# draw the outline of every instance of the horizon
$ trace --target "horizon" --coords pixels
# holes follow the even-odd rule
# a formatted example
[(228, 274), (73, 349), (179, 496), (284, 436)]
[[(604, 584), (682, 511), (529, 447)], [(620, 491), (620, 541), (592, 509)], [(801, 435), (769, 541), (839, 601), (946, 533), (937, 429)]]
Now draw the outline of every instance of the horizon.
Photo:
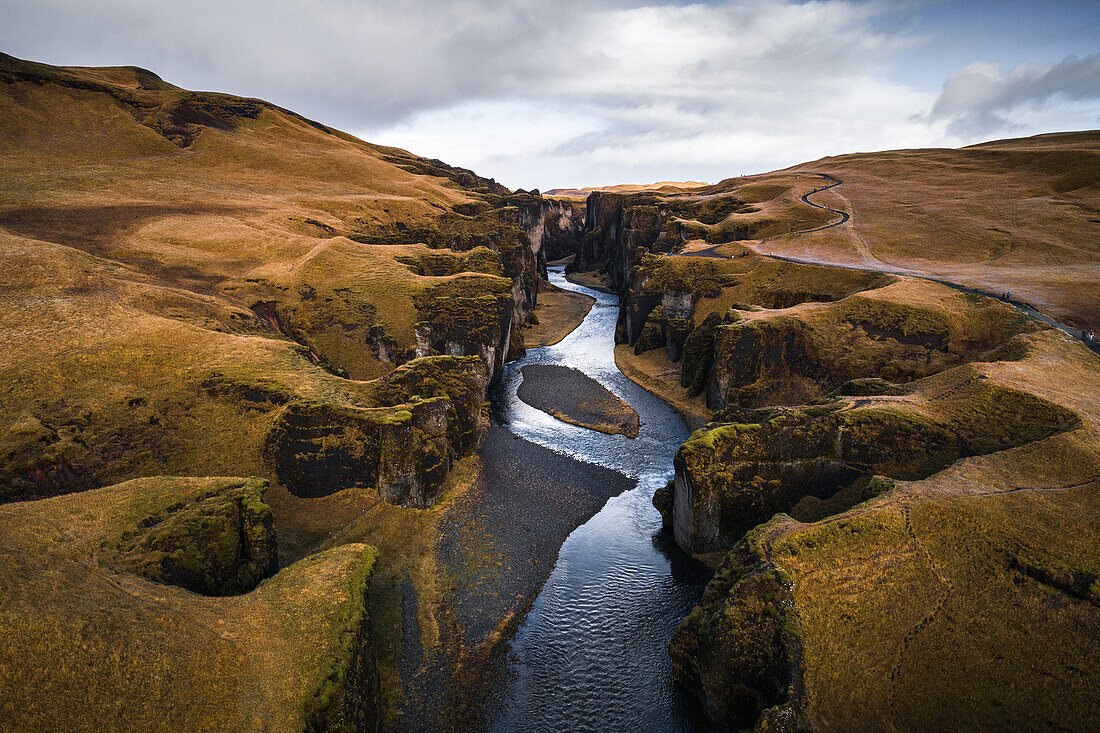
[(404, 3), (401, 7), (314, 0), (304, 10), (289, 2), (236, 4), (230, 10), (201, 2), (197, 13), (162, 4), (109, 0), (90, 8), (72, 0), (15, 1), (6, 8), (0, 48), (15, 56), (54, 65), (140, 66), (181, 87), (261, 98), (376, 144), (398, 147), (494, 178), (512, 189), (543, 190), (690, 180), (711, 182), (775, 170), (828, 156), (904, 148), (961, 147), (994, 140), (1100, 128), (1100, 14), (1087, 2), (1029, 3), (824, 0), (800, 3), (785, 0), (700, 2), (606, 0), (545, 6), (523, 0), (500, 3)]

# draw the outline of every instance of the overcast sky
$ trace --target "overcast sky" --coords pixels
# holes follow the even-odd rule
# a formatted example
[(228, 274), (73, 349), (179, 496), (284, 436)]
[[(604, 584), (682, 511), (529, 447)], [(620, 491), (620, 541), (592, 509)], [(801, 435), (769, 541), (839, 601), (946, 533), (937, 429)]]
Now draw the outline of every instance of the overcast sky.
[(770, 170), (832, 154), (915, 146), (957, 145), (1040, 132), (1100, 128), (1100, 2), (916, 1), (895, 2), (736, 0), (688, 3), (669, 0), (239, 0), (0, 0), (0, 50), (22, 58), (66, 65), (139, 65), (182, 87), (261, 97), (373, 142), (395, 145), (491, 176), (511, 187), (542, 188), (685, 179), (716, 181), (730, 176)]

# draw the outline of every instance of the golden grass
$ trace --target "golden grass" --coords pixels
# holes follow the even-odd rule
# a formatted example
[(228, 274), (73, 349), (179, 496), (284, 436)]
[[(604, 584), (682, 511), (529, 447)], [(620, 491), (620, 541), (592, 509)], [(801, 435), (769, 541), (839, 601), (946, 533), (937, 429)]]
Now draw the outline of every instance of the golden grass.
[(918, 271), (997, 293), (1008, 291), (1052, 316), (1079, 327), (1100, 321), (1100, 307), (1091, 295), (1100, 276), (1095, 230), (1100, 209), (1100, 185), (1096, 173), (1100, 151), (1100, 133), (1086, 131), (988, 143), (963, 149), (904, 150), (826, 158), (788, 170), (825, 172), (843, 181), (841, 186), (811, 198), (815, 202), (852, 213), (850, 223), (825, 231), (771, 240), (755, 247), (760, 251), (826, 262)]
[[(1100, 362), (1084, 347), (1056, 330), (1043, 328), (1017, 336), (1025, 346), (1009, 360), (974, 361), (941, 371), (908, 384), (908, 394), (841, 398), (831, 407), (848, 416), (873, 408), (906, 412), (987, 431), (994, 442), (1003, 430), (997, 408), (987, 398), (1001, 390), (1018, 390), (1069, 410), (1080, 422), (1044, 439), (958, 461), (923, 480), (909, 482), (842, 513), (806, 525), (784, 517), (760, 528), (764, 556), (790, 579), (801, 645), (802, 687), (796, 703), (811, 728), (844, 730), (1038, 728), (1093, 729), (1100, 717), (1095, 694), (1098, 651), (1093, 639), (1100, 628), (1100, 542), (1094, 517), (1100, 495)], [(865, 312), (869, 305), (888, 302), (918, 308), (958, 338), (980, 343), (1005, 337), (1005, 305), (903, 277), (891, 284), (829, 304), (804, 304), (785, 310), (817, 328), (840, 326), (828, 313)], [(742, 311), (748, 321), (772, 319), (772, 311)], [(960, 414), (967, 400), (977, 414)], [(836, 354), (830, 363), (859, 356)]]
[(27, 730), (50, 728), (172, 730), (301, 730), (305, 703), (328, 674), (327, 658), (339, 654), (341, 607), (363, 601), (351, 595), (350, 577), (375, 559), (374, 549), (351, 543), (304, 559), (242, 596), (210, 598), (117, 571), (104, 563), (100, 544), (109, 545), (147, 514), (186, 499), (240, 483), (242, 479), (154, 477), (64, 497), (0, 506), (5, 561), (0, 568), (0, 628), (0, 705), (8, 728)]

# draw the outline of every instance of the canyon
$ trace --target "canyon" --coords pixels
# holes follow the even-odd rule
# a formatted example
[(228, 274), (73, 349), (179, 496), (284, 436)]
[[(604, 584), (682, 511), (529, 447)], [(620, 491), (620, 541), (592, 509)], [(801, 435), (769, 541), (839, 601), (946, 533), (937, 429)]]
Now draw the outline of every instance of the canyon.
[[(848, 155), (721, 182), (527, 192), (400, 149), (373, 145), (264, 101), (178, 88), (145, 69), (54, 67), (0, 55), (0, 322), (4, 418), (0, 425), (0, 703), (14, 728), (348, 730), (517, 729), (525, 719), (567, 725), (777, 730), (1097, 727), (1100, 618), (1100, 357), (1079, 336), (1100, 318), (1096, 295), (1100, 132), (1065, 133), (953, 149)], [(593, 667), (571, 680), (565, 663), (588, 651), (622, 694), (608, 696)]]

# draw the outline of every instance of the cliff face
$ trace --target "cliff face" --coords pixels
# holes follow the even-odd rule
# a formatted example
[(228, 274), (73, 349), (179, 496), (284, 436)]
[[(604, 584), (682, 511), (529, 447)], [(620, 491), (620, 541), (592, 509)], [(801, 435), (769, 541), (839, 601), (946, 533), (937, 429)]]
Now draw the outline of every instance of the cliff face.
[(271, 508), (262, 500), (267, 481), (253, 479), (240, 485), (177, 504), (142, 518), (137, 528), (124, 532), (112, 554), (111, 564), (157, 582), (179, 586), (203, 595), (232, 595), (248, 592), (278, 569), (277, 546)]
[(334, 405), (319, 401), (294, 401), (283, 409), (266, 440), (265, 450), (280, 480), (294, 493), (301, 496), (323, 496), (350, 486), (373, 487), (386, 502), (424, 509), (434, 503), (454, 461), (474, 451), (486, 426), (482, 408), (488, 378), (479, 357), (432, 357), (415, 360), (392, 373), (379, 388), (375, 399), (385, 406), (370, 408)]
[(585, 204), (565, 199), (544, 198), (536, 191), (529, 194), (518, 192), (508, 199), (518, 206), (521, 226), (527, 234), (541, 275), (546, 277), (546, 263), (577, 253), (585, 230)]
[(643, 252), (670, 252), (682, 244), (679, 225), (670, 220), (672, 213), (668, 207), (658, 207), (651, 196), (596, 192), (587, 196), (584, 232), (575, 261), (569, 266), (568, 270), (581, 272), (597, 270), (609, 276), (612, 289), (621, 294), (626, 291), (630, 270)]
[[(587, 197), (584, 232), (576, 260), (568, 269), (581, 272), (597, 270), (609, 276), (611, 288), (622, 295), (628, 288), (631, 268), (647, 253), (654, 254), (678, 252), (688, 240), (700, 240), (712, 244), (728, 243), (768, 234), (776, 222), (760, 214), (760, 209), (720, 184), (686, 193), (669, 194), (650, 191), (637, 193), (593, 192)], [(781, 187), (769, 193), (773, 197), (787, 190)]]
[[(1080, 638), (1067, 618), (1097, 620), (1095, 594), (1084, 590), (1097, 558), (1061, 549), (1060, 532), (1039, 527), (1071, 527), (1084, 493), (1096, 485), (1094, 400), (1082, 400), (1074, 383), (1097, 378), (1092, 355), (995, 300), (920, 281), (745, 258), (715, 259), (643, 255), (630, 271), (617, 336), (637, 353), (656, 351), (681, 362), (680, 383), (690, 395), (705, 394), (713, 418), (676, 452), (674, 481), (653, 495), (664, 525), (683, 549), (720, 565), (699, 606), (686, 618), (671, 643), (674, 675), (719, 726), (772, 730), (888, 728), (932, 728), (966, 719), (979, 728), (1037, 720), (1038, 713), (1005, 694), (1002, 684), (1047, 684), (1076, 688), (1080, 654), (1063, 655), (1033, 643), (1027, 656), (995, 663), (997, 684), (978, 673), (1021, 618), (1043, 639)], [(1087, 730), (1100, 711), (1049, 711), (1042, 715)], [(977, 612), (999, 631), (974, 633), (968, 622)], [(928, 694), (951, 713), (928, 716)], [(869, 711), (865, 720), (848, 713), (852, 698)], [(997, 701), (976, 708), (974, 699)]]
[(793, 731), (805, 729), (796, 709), (802, 685), (800, 665), (801, 639), (788, 575), (768, 560), (759, 546), (759, 537), (755, 536), (741, 541), (725, 558), (705, 590), (703, 599), (679, 627), (670, 645), (674, 677), (701, 702), (708, 717), (723, 727), (739, 730), (754, 729), (763, 713), (787, 723), (774, 730)]

